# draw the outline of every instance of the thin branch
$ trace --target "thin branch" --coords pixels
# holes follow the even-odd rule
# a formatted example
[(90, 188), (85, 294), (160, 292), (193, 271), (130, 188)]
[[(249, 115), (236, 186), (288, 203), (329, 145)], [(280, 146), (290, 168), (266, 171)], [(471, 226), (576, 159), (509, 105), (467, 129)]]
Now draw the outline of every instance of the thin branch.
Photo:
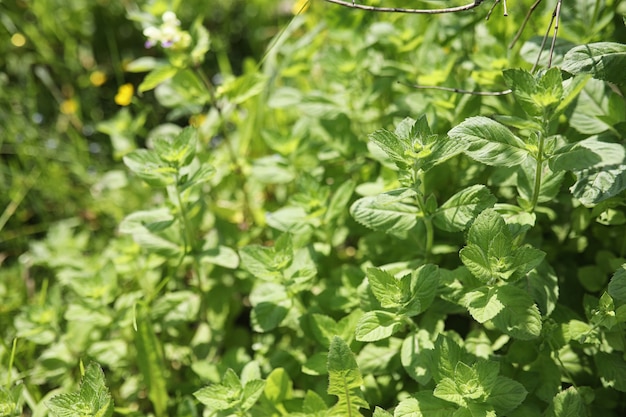
[(357, 4), (353, 1), (349, 2), (341, 0), (325, 0), (327, 2), (351, 8), (369, 11), (382, 12), (407, 13), (416, 14), (438, 14), (459, 12), (469, 10), (478, 7), (485, 0), (475, 0), (474, 2), (464, 5), (455, 7), (438, 9), (411, 9), (403, 8), (383, 7), (379, 7)]
[(555, 19), (554, 33), (550, 49), (549, 55), (548, 68), (551, 68), (553, 58), (556, 41), (558, 33), (562, 0), (558, 0), (553, 14), (553, 18)]
[(509, 45), (509, 49), (512, 49), (515, 44), (519, 39), (525, 28), (525, 27), (534, 11), (538, 6), (541, 2), (543, 0), (536, 0), (535, 2), (530, 8), (527, 13), (523, 22), (515, 36)]
[(489, 20), (491, 15), (496, 7), (502, 0), (495, 0), (492, 6), (489, 10), (486, 16), (485, 20)]
[(439, 86), (430, 86), (409, 84), (399, 81), (397, 82), (401, 84), (410, 87), (418, 89), (431, 89), (443, 91), (453, 92), (459, 94), (465, 94), (481, 96), (497, 96), (506, 95), (512, 93), (511, 89), (500, 91), (491, 92), (479, 91), (473, 91), (461, 89)]
[[(530, 72), (534, 72), (539, 65), (539, 62), (545, 46), (550, 30), (551, 29), (555, 19), (556, 13), (556, 9), (555, 7), (555, 12), (553, 13), (545, 34), (542, 40), (537, 58)], [(557, 2), (557, 6), (558, 8), (558, 4)]]

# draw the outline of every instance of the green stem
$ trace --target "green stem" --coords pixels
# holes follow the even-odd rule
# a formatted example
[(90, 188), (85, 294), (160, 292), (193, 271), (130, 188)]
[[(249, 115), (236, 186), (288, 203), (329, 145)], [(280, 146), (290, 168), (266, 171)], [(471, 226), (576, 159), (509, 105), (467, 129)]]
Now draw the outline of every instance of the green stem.
[(531, 211), (534, 211), (537, 205), (541, 189), (542, 177), (542, 171), (544, 159), (543, 158), (543, 151), (545, 139), (545, 128), (543, 133), (542, 131), (539, 136), (538, 149), (536, 161), (536, 166), (534, 188), (533, 195), (531, 203)]
[(420, 169), (419, 173), (414, 174), (414, 183), (419, 184), (415, 189), (418, 195), (416, 199), (418, 207), (422, 214), (426, 232), (425, 257), (428, 258), (431, 253), (434, 239), (434, 230), (432, 222), (427, 215), (426, 210), (426, 205), (424, 199), (425, 191), (424, 178), (424, 174)]
[(183, 231), (184, 251), (183, 257), (190, 253), (191, 244), (192, 242), (191, 229), (190, 227), (186, 209), (183, 203), (180, 191), (178, 187), (178, 183), (179, 179), (177, 173), (175, 189), (178, 204), (181, 215), (183, 222), (182, 227)]

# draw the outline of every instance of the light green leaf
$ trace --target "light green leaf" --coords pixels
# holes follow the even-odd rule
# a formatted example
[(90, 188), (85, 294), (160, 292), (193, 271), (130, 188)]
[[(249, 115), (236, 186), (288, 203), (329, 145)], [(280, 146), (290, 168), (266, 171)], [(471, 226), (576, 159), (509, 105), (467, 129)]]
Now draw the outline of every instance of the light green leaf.
[(441, 399), (458, 405), (462, 407), (466, 406), (467, 403), (464, 397), (459, 391), (455, 382), (452, 378), (443, 378), (437, 385), (434, 390), (433, 393), (434, 396)]
[(251, 178), (264, 184), (286, 184), (294, 180), (296, 176), (292, 166), (290, 166), (289, 161), (282, 156), (274, 154), (272, 155), (259, 158), (254, 161), (251, 168)]
[(422, 313), (432, 304), (438, 289), (440, 276), (438, 267), (433, 264), (425, 264), (412, 271), (411, 274), (405, 276), (401, 279), (403, 290), (403, 305), (400, 313), (410, 317)]
[(243, 388), (241, 400), (241, 410), (248, 410), (253, 407), (264, 391), (265, 381), (258, 379), (247, 381)]
[[(78, 392), (57, 395), (51, 398), (46, 404), (52, 414), (58, 417), (82, 417), (86, 415), (96, 417), (112, 417), (114, 409), (114, 403), (107, 387), (104, 374), (100, 366), (95, 363), (91, 363), (87, 368), (81, 382), (80, 387)], [(11, 414), (6, 415), (13, 415), (12, 411), (16, 407), (12, 407)]]
[(220, 384), (213, 384), (194, 392), (194, 396), (211, 411), (227, 410), (239, 404), (241, 399), (243, 389), (239, 380), (239, 379), (232, 369), (228, 369), (225, 374)]
[(369, 408), (368, 404), (363, 398), (360, 388), (363, 383), (362, 377), (357, 365), (354, 355), (347, 344), (340, 337), (336, 336), (331, 341), (328, 358), (328, 369), (329, 377), (328, 394), (338, 396), (338, 403), (332, 408), (331, 415), (352, 416), (361, 416), (359, 408)]
[(574, 74), (591, 74), (594, 78), (619, 84), (626, 84), (626, 73), (623, 68), (626, 68), (626, 45), (612, 42), (599, 42), (585, 45), (580, 45), (575, 47), (565, 54), (564, 60), (561, 69)]
[(587, 412), (585, 402), (582, 396), (575, 387), (569, 387), (569, 388), (557, 394), (545, 412), (543, 417), (587, 417)]
[(494, 407), (498, 415), (506, 415), (519, 406), (524, 400), (526, 398), (527, 392), (523, 385), (517, 381), (498, 375), (486, 401)]
[(410, 146), (408, 139), (399, 137), (394, 133), (387, 130), (381, 129), (369, 135), (369, 139), (387, 154), (387, 156), (393, 160), (400, 169), (406, 169), (410, 164), (410, 158), (405, 154), (405, 150)]
[(487, 208), (493, 207), (496, 201), (496, 199), (484, 185), (475, 185), (464, 189), (452, 196), (442, 205), (438, 208), (433, 217), (434, 226), (449, 232), (453, 232), (465, 230), (471, 221), (481, 212)]
[(304, 398), (303, 405), (303, 411), (307, 414), (315, 414), (320, 412), (324, 412), (328, 409), (324, 401), (319, 394), (315, 393), (314, 391), (308, 390)]
[(324, 347), (328, 348), (333, 337), (340, 335), (337, 323), (334, 319), (326, 315), (314, 313), (310, 315), (310, 324), (312, 333), (316, 340)]
[(477, 116), (466, 120), (449, 131), (448, 135), (454, 140), (467, 144), (468, 148), (464, 152), (470, 157), (477, 161), (487, 165), (502, 166), (516, 166), (523, 162), (529, 155), (529, 153), (524, 142), (503, 125), (491, 119), (481, 116)]
[(240, 104), (261, 93), (265, 87), (267, 79), (265, 75), (259, 72), (254, 72), (240, 76), (227, 79), (217, 90), (218, 97), (227, 97), (232, 104)]
[(169, 137), (156, 137), (153, 141), (154, 149), (160, 159), (168, 164), (168, 166), (179, 168), (189, 165), (193, 159), (196, 153), (197, 133), (196, 129), (192, 127), (187, 127), (173, 138)]
[(254, 287), (250, 297), (250, 302), (252, 306), (251, 319), (254, 330), (258, 332), (266, 332), (278, 327), (286, 316), (292, 305), (292, 301), (282, 285), (271, 283), (263, 283)]
[(340, 216), (346, 212), (346, 209), (354, 191), (356, 185), (353, 180), (348, 180), (340, 185), (331, 197), (327, 210), (324, 216), (324, 224), (330, 224), (340, 218)]
[(424, 330), (421, 330), (408, 336), (403, 342), (401, 350), (401, 361), (404, 368), (409, 375), (418, 382), (423, 385), (427, 384), (432, 377), (428, 365), (430, 361), (430, 355), (433, 353), (434, 345), (430, 338), (429, 333)]
[(179, 70), (178, 68), (168, 65), (163, 65), (155, 68), (148, 73), (142, 82), (138, 87), (138, 92), (141, 93), (151, 90), (158, 86), (160, 84), (174, 77)]
[(422, 391), (415, 394), (414, 398), (409, 398), (402, 401), (400, 403), (396, 408), (394, 413), (394, 417), (449, 417), (453, 415), (457, 408), (454, 404), (436, 397), (430, 392)]
[(135, 333), (135, 345), (137, 349), (137, 362), (143, 377), (143, 381), (148, 390), (148, 397), (152, 403), (157, 417), (165, 416), (167, 411), (168, 394), (166, 385), (167, 377), (165, 373), (165, 364), (161, 344), (155, 333), (150, 320), (148, 308), (139, 302), (136, 308), (136, 318), (137, 330)]
[(354, 202), (349, 211), (356, 221), (371, 229), (395, 235), (402, 238), (406, 237), (408, 231), (412, 229), (417, 223), (417, 218), (419, 211), (417, 207), (406, 202), (407, 199), (415, 196), (415, 191), (408, 189), (399, 189), (382, 194), (362, 198)]
[(401, 306), (404, 300), (404, 293), (402, 283), (391, 274), (381, 269), (375, 268), (370, 268), (366, 271), (370, 289), (383, 308), (397, 308)]
[(279, 404), (287, 400), (292, 398), (293, 392), (293, 384), (284, 368), (276, 368), (268, 375), (266, 381), (265, 380), (264, 394), (267, 399), (274, 404)]
[(177, 170), (159, 158), (156, 152), (144, 149), (137, 149), (124, 156), (123, 160), (127, 167), (152, 187), (163, 187), (172, 184), (176, 181)]
[(468, 310), (474, 319), (480, 323), (483, 323), (495, 317), (505, 306), (498, 298), (496, 288), (484, 286), (464, 294), (460, 301)]
[(555, 310), (559, 295), (559, 291), (558, 278), (553, 270), (547, 262), (542, 262), (538, 267), (529, 272), (526, 277), (529, 292), (537, 304), (543, 316), (548, 316)]
[(374, 413), (373, 413), (372, 417), (394, 417), (392, 414), (384, 410), (379, 407), (375, 407)]
[(400, 318), (395, 314), (383, 311), (376, 310), (365, 313), (358, 322), (356, 330), (356, 339), (359, 341), (370, 342), (384, 339), (389, 337), (397, 331), (404, 325)]

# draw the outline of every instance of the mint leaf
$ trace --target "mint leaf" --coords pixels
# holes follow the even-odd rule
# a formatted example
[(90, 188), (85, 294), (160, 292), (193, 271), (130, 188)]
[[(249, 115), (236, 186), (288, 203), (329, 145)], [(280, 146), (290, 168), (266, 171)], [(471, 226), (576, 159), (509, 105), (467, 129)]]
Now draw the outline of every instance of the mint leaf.
[(414, 395), (414, 397), (403, 400), (396, 408), (394, 413), (394, 417), (448, 417), (453, 416), (458, 407), (449, 402), (435, 397), (431, 392), (421, 391)]
[(112, 397), (106, 385), (105, 377), (101, 368), (96, 363), (91, 363), (87, 368), (81, 381), (79, 391), (71, 393), (58, 395), (51, 398), (46, 404), (52, 414), (58, 417), (81, 417), (86, 415), (96, 417), (112, 417), (114, 409)]
[(468, 310), (474, 319), (480, 323), (483, 323), (490, 320), (506, 307), (504, 305), (497, 297), (497, 288), (484, 286), (464, 294), (460, 301)]
[(626, 264), (623, 264), (613, 275), (608, 285), (608, 293), (614, 300), (620, 304), (626, 304)]
[(431, 380), (432, 376), (428, 366), (434, 346), (433, 342), (430, 340), (430, 336), (428, 332), (424, 330), (419, 331), (410, 335), (403, 341), (401, 349), (401, 362), (406, 372), (416, 381), (423, 385), (427, 384)]
[(427, 309), (432, 303), (438, 290), (440, 276), (438, 266), (431, 264), (427, 264), (421, 266), (414, 270), (411, 274), (404, 276), (401, 280), (403, 288), (403, 304), (400, 312), (405, 315), (410, 317), (421, 313)]
[(293, 394), (292, 382), (284, 368), (275, 368), (267, 377), (263, 392), (265, 397), (274, 404), (279, 404), (291, 398)]
[(194, 396), (211, 411), (227, 410), (232, 408), (239, 404), (240, 402), (243, 389), (240, 381), (235, 372), (229, 368), (224, 375), (220, 384), (213, 384), (207, 387), (201, 389), (195, 392)]
[(407, 232), (413, 228), (417, 223), (417, 218), (419, 211), (416, 206), (407, 203), (407, 199), (413, 198), (416, 194), (414, 190), (408, 189), (397, 189), (379, 195), (364, 197), (354, 202), (350, 208), (350, 213), (357, 222), (371, 229), (395, 235), (401, 238), (406, 238)]
[(543, 417), (585, 417), (588, 415), (586, 406), (583, 397), (575, 387), (569, 387), (569, 388), (557, 394), (553, 399), (547, 410), (546, 410)]
[(612, 353), (598, 352), (593, 357), (603, 384), (603, 385), (611, 387), (620, 392), (626, 392), (626, 362), (621, 354), (617, 353)]
[(599, 42), (585, 45), (580, 45), (573, 48), (565, 54), (563, 62), (561, 66), (562, 70), (575, 74), (591, 74), (594, 78), (619, 84), (626, 84), (626, 74), (623, 69), (626, 68), (626, 45), (610, 42)]
[(506, 377), (498, 376), (495, 380), (487, 398), (486, 402), (492, 405), (498, 414), (499, 415), (505, 415), (512, 411), (516, 408), (523, 402), (527, 395), (527, 392), (523, 385), (516, 381)]
[(375, 407), (374, 413), (373, 413), (372, 417), (394, 417), (392, 414), (384, 410), (379, 407)]
[(460, 141), (468, 146), (464, 152), (473, 159), (486, 165), (501, 166), (516, 166), (523, 162), (529, 155), (528, 151), (524, 142), (503, 125), (486, 117), (476, 116), (466, 120), (449, 131), (448, 135), (454, 140)]
[(433, 217), (434, 226), (446, 231), (452, 232), (465, 230), (470, 223), (482, 211), (493, 206), (496, 201), (496, 199), (484, 185), (475, 185), (464, 189), (452, 196), (442, 205), (438, 208)]
[(389, 273), (381, 269), (375, 268), (369, 268), (366, 272), (370, 289), (383, 308), (397, 308), (401, 306), (405, 297), (405, 292), (403, 288), (402, 282)]
[(344, 416), (362, 416), (358, 409), (370, 407), (363, 398), (360, 388), (363, 383), (362, 377), (357, 365), (354, 355), (347, 344), (340, 337), (336, 336), (332, 339), (329, 351), (327, 365), (329, 376), (328, 394), (338, 396), (338, 401), (331, 411), (331, 415)]
[(356, 338), (358, 341), (369, 342), (385, 339), (389, 337), (405, 325), (404, 324), (399, 316), (392, 313), (378, 310), (367, 312), (362, 316), (357, 325), (356, 332)]
[(492, 319), (496, 328), (513, 337), (524, 340), (534, 339), (540, 335), (542, 325), (541, 316), (537, 307), (527, 292), (511, 285), (503, 285), (497, 288), (497, 298), (506, 307)]
[(137, 149), (124, 156), (123, 160), (126, 166), (138, 176), (152, 187), (164, 187), (175, 183), (177, 173), (177, 169), (173, 167), (161, 159), (155, 151), (144, 149)]

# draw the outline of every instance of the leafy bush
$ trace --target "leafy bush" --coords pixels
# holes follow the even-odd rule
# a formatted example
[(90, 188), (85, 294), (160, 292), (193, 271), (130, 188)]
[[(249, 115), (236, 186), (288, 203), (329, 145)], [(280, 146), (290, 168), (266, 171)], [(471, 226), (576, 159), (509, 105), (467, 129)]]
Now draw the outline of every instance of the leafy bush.
[[(626, 186), (626, 132), (624, 11), (619, 2), (582, 0), (562, 6), (562, 20), (553, 52), (532, 34), (506, 50), (518, 27), (496, 12), (485, 22), (486, 9), (441, 16), (366, 13), (320, 1), (263, 9), (270, 3), (257, 0), (248, 8), (251, 52), (268, 37), (252, 38), (272, 25), (254, 19), (264, 13), (277, 18), (292, 8), (297, 14), (277, 30), (265, 52), (243, 59), (224, 35), (216, 34), (204, 2), (147, 2), (112, 9), (121, 28), (129, 28), (128, 41), (111, 38), (133, 58), (115, 68), (123, 82), (108, 91), (108, 104), (101, 104), (98, 91), (81, 91), (81, 108), (101, 112), (89, 120), (110, 153), (88, 177), (92, 160), (78, 155), (86, 146), (84, 130), (29, 124), (26, 110), (6, 123), (14, 131), (23, 122), (29, 138), (6, 136), (16, 152), (6, 156), (3, 224), (15, 231), (33, 215), (45, 235), (7, 246), (0, 287), (2, 325), (0, 414), (74, 416), (149, 415), (204, 416), (620, 416), (626, 408), (625, 346), (626, 292), (624, 190)], [(97, 17), (100, 6), (66, 8), (44, 1), (39, 5), (73, 16), (61, 39), (65, 48), (93, 48), (85, 21)], [(27, 158), (38, 135), (45, 131), (70, 139), (67, 168), (48, 169), (49, 152), (36, 161)], [(3, 80), (19, 77), (33, 96), (43, 87), (8, 64)], [(67, 69), (50, 59), (55, 81), (84, 71), (69, 59)], [(536, 26), (546, 28), (552, 10), (539, 7)], [(63, 204), (67, 197), (77, 207), (49, 213), (47, 204)], [(522, 16), (531, 3), (512, 4), (509, 15)], [(539, 71), (528, 71), (543, 47)], [(5, 21), (22, 22), (15, 9)], [(47, 55), (29, 51), (31, 63)], [(239, 5), (223, 3), (224, 16)], [(9, 63), (24, 58), (11, 50)], [(84, 121), (72, 112), (68, 123)], [(450, 91), (422, 86), (447, 86)]]

